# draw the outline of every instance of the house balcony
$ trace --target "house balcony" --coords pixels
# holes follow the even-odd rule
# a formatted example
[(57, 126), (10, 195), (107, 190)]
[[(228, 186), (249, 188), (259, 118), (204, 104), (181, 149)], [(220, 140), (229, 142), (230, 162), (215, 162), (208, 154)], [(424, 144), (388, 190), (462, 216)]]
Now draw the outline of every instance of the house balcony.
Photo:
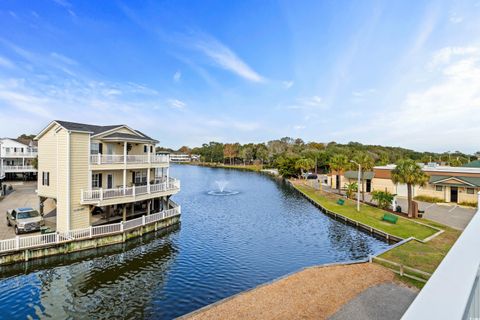
[(180, 181), (175, 179), (168, 179), (170, 180), (158, 183), (127, 187), (122, 187), (110, 189), (81, 190), (81, 204), (93, 204), (99, 206), (118, 204), (138, 201), (175, 194), (180, 191)]
[(11, 166), (5, 165), (7, 166), (3, 166), (3, 171), (6, 173), (16, 173), (33, 172), (31, 173), (37, 172), (37, 170), (34, 166), (28, 165)]
[(141, 168), (158, 167), (168, 167), (170, 159), (168, 155), (156, 155), (152, 154), (146, 155), (119, 155), (115, 154), (111, 155), (100, 154), (90, 155), (90, 164), (92, 168), (97, 170), (106, 169)]
[(2, 153), (2, 157), (5, 158), (33, 158), (37, 157), (38, 153), (36, 150), (29, 150), (31, 151), (26, 151), (22, 152), (18, 151), (19, 152), (9, 151), (5, 151)]

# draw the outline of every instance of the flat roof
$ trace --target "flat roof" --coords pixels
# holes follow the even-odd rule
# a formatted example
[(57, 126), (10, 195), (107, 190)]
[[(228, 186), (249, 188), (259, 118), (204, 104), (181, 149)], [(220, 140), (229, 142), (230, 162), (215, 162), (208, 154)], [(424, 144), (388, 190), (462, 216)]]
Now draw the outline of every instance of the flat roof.
[[(443, 166), (437, 165), (439, 166), (424, 165), (422, 166), (421, 166), (423, 171), (432, 172), (444, 172), (465, 173), (476, 173), (480, 174), (480, 168), (476, 167), (461, 167)], [(396, 164), (388, 164), (390, 165), (380, 166), (375, 166), (374, 169), (381, 170), (392, 170), (396, 168)]]

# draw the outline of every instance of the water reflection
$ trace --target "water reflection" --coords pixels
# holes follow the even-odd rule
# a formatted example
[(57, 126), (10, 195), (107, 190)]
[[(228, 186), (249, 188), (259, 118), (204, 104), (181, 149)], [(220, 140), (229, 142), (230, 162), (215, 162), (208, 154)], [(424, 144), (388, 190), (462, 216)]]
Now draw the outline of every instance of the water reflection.
[[(385, 243), (323, 214), (291, 188), (268, 177), (254, 173), (186, 166), (175, 166), (173, 174), (182, 180), (182, 192), (174, 197), (182, 206), (182, 222), (180, 226), (119, 245), (63, 256), (31, 261), (27, 264), (1, 268), (0, 293), (0, 318), (63, 318), (96, 319), (124, 318), (171, 319), (226, 297), (310, 265), (363, 258), (376, 251), (388, 247)], [(207, 194), (216, 181), (229, 181), (228, 188), (239, 192), (236, 196), (216, 197)]]

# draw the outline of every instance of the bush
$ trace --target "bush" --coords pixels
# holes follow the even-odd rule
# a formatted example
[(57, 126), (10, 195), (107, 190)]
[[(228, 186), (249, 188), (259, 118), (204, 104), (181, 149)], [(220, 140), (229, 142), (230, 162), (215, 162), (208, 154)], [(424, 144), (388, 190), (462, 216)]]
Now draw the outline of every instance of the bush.
[(9, 185), (7, 189), (9, 190), (7, 191), (12, 191), (13, 190), (13, 186), (11, 185)]
[(415, 200), (432, 203), (445, 202), (443, 199), (435, 197), (423, 195), (418, 195), (420, 196), (415, 196), (414, 199)]
[(464, 206), (477, 207), (477, 203), (476, 202), (472, 202), (464, 201), (465, 202), (461, 202), (458, 204)]
[(376, 201), (378, 205), (378, 207), (382, 209), (386, 209), (391, 205), (394, 198), (393, 194), (387, 191), (384, 191), (376, 190), (372, 192), (372, 200)]

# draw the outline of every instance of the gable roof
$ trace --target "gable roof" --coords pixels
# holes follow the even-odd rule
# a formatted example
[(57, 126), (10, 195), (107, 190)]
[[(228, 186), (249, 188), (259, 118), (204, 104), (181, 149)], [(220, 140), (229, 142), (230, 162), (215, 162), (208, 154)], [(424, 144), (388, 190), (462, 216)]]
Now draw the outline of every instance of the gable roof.
[(466, 185), (474, 187), (480, 187), (480, 179), (479, 177), (459, 176), (445, 176), (440, 175), (436, 176), (431, 176), (429, 182), (435, 184), (442, 184), (443, 181), (445, 183), (449, 185), (453, 185), (450, 183), (446, 183), (449, 179), (450, 180), (453, 180), (458, 181), (458, 186), (464, 186)]
[[(129, 128), (127, 125), (110, 125), (104, 126), (78, 123), (60, 120), (54, 120), (34, 138), (37, 140), (54, 124), (57, 124), (69, 131), (82, 132), (89, 133), (95, 136), (101, 134), (106, 133), (113, 130), (121, 128), (125, 128), (129, 129), (134, 132), (138, 133), (139, 136), (129, 135), (141, 140), (147, 140), (157, 142), (156, 140), (140, 132), (140, 131)], [(117, 138), (120, 138), (120, 133), (114, 133), (117, 134)]]
[(146, 136), (142, 136), (125, 133), (119, 132), (114, 132), (112, 133), (102, 137), (101, 139), (117, 139), (115, 138), (121, 139), (125, 139), (140, 140), (144, 141), (145, 140), (149, 141), (154, 140)]
[[(343, 176), (349, 179), (358, 179), (358, 171), (346, 171)], [(363, 180), (369, 180), (373, 179), (374, 175), (374, 172), (370, 171), (363, 171)]]
[(472, 161), (463, 165), (462, 166), (462, 167), (479, 168), (480, 168), (480, 160), (476, 160)]

